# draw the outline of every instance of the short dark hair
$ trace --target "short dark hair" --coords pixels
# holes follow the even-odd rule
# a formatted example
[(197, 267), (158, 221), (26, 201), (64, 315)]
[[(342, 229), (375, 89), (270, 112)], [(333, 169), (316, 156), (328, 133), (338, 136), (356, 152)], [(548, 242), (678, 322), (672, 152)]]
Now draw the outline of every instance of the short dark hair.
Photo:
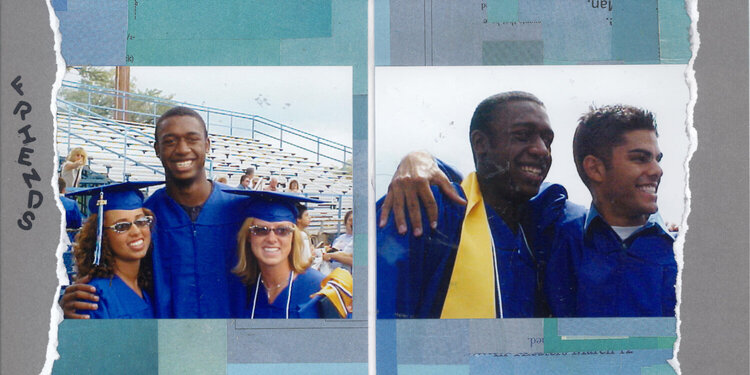
[(654, 131), (658, 137), (657, 127), (653, 113), (644, 109), (621, 104), (598, 107), (591, 106), (588, 112), (581, 116), (573, 140), (573, 151), (575, 164), (579, 175), (583, 182), (588, 186), (590, 181), (583, 168), (583, 161), (586, 156), (592, 155), (602, 160), (606, 168), (611, 168), (612, 149), (624, 142), (623, 134), (636, 130), (645, 130)]
[(64, 192), (66, 187), (66, 183), (64, 179), (61, 177), (58, 178), (58, 183), (59, 187), (58, 189), (60, 194), (64, 194), (62, 193)]
[(297, 203), (296, 206), (297, 212), (298, 210), (297, 219), (300, 219), (305, 212), (308, 211), (308, 207), (306, 205), (299, 203)]
[[(494, 113), (503, 109), (508, 104), (512, 102), (523, 101), (530, 101), (539, 105), (544, 108), (544, 103), (534, 95), (530, 93), (521, 91), (510, 91), (493, 95), (483, 100), (476, 108), (474, 112), (470, 123), (469, 134), (470, 138), (473, 130), (479, 130), (491, 137), (495, 137), (493, 131), (489, 125), (492, 122)], [(472, 146), (472, 153), (475, 165), (477, 164), (476, 156)]]
[(492, 129), (487, 125), (492, 121), (494, 112), (501, 109), (511, 102), (522, 101), (531, 101), (545, 108), (544, 103), (534, 95), (530, 93), (521, 91), (510, 91), (493, 95), (483, 100), (476, 108), (472, 117), (470, 125), (470, 134), (475, 130), (481, 130), (492, 136)]
[(190, 108), (182, 106), (177, 106), (168, 110), (161, 115), (157, 120), (155, 124), (155, 131), (154, 135), (155, 139), (155, 142), (158, 142), (158, 134), (159, 128), (164, 121), (172, 117), (183, 116), (189, 116), (194, 118), (198, 120), (204, 129), (204, 136), (208, 139), (208, 135), (205, 122), (199, 114), (194, 110)]

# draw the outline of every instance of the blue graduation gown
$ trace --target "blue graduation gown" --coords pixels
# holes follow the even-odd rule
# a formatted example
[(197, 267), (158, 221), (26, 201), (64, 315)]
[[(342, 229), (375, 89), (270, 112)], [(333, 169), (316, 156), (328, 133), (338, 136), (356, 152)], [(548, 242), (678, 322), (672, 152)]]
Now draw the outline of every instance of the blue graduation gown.
[[(431, 229), (427, 220), (426, 212), (422, 210), (424, 234), (420, 237), (398, 234), (392, 215), (384, 228), (379, 228), (377, 233), (378, 307), (378, 318), (440, 318), (460, 239), (465, 207), (449, 200), (436, 187), (432, 187), (440, 215), (437, 229)], [(524, 219), (525, 234), (534, 255), (528, 249), (520, 231), (514, 234), (492, 208), (485, 206), (496, 249), (502, 298), (503, 316), (507, 318), (521, 318), (545, 316), (544, 301), (539, 288), (541, 279), (536, 261), (544, 261), (534, 248), (534, 242), (544, 246), (552, 241), (546, 239), (550, 227), (554, 229), (556, 222), (565, 217), (566, 193), (560, 185), (546, 185), (560, 188), (544, 189), (537, 198), (542, 202), (558, 202), (558, 204), (540, 204), (529, 206), (530, 210), (542, 210)], [(543, 217), (551, 217), (550, 222), (537, 225), (536, 221)], [(463, 192), (458, 184), (454, 182), (454, 188), (463, 197)], [(496, 311), (500, 317), (499, 300), (496, 294)], [(381, 211), (383, 199), (377, 203), (378, 217)]]
[[(80, 210), (76, 201), (61, 195), (58, 197), (61, 201), (65, 210), (66, 226), (67, 229), (77, 229), (81, 227), (82, 223), (82, 215)], [(69, 238), (72, 244), (74, 240), (75, 232), (67, 232)]]
[(673, 248), (674, 239), (667, 230), (658, 214), (651, 215), (646, 224), (623, 241), (601, 217), (593, 206), (588, 215), (566, 223), (562, 226), (556, 247), (548, 265), (547, 276), (547, 288), (553, 315), (561, 317), (645, 317), (674, 316), (676, 301), (675, 288), (677, 269)]
[(139, 296), (116, 275), (111, 278), (95, 278), (88, 283), (96, 288), (98, 297), (99, 295), (98, 309), (93, 311), (87, 310), (78, 311), (79, 314), (89, 314), (91, 319), (152, 319), (155, 317), (151, 299), (145, 290), (142, 291), (143, 299)]
[(244, 286), (238, 277), (232, 274), (231, 269), (237, 264), (236, 245), (237, 234), (244, 217), (242, 213), (245, 199), (241, 196), (224, 192), (219, 184), (214, 184), (211, 195), (205, 203), (196, 222), (192, 222), (184, 209), (167, 194), (164, 188), (157, 190), (143, 205), (152, 210), (157, 218), (153, 238), (154, 247), (153, 256), (155, 305), (158, 318), (215, 318), (222, 319), (236, 317), (237, 313), (230, 308), (230, 298), (244, 298)]
[[(297, 275), (292, 284), (291, 298), (289, 305), (289, 319), (306, 318), (321, 318), (319, 304), (321, 299), (309, 297), (321, 289), (320, 284), (325, 276), (317, 270), (312, 269), (308, 269), (305, 273)], [(246, 307), (242, 315), (245, 319), (252, 317), (253, 301), (255, 301), (255, 319), (284, 319), (286, 316), (286, 308), (289, 295), (289, 288), (288, 286), (281, 291), (272, 304), (268, 304), (268, 296), (264, 287), (259, 284), (257, 299), (255, 295), (256, 284), (247, 286), (249, 294)]]

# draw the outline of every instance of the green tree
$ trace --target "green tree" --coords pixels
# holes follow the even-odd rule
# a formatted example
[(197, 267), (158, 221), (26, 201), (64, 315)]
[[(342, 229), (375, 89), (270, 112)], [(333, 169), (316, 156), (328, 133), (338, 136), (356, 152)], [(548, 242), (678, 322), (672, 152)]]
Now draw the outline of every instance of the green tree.
[[(83, 90), (64, 88), (59, 95), (66, 101), (83, 104), (91, 104), (90, 110), (102, 116), (110, 118), (114, 117), (115, 97), (110, 94), (90, 92)], [(115, 90), (115, 68), (97, 67), (71, 67), (67, 69), (75, 69), (81, 77), (80, 82), (85, 85), (89, 85), (111, 90)], [(171, 108), (172, 104), (158, 104), (131, 97), (128, 102), (128, 110), (132, 112), (139, 112), (129, 114), (129, 121), (144, 123), (152, 123), (154, 118), (148, 114), (160, 114)], [(174, 99), (174, 94), (165, 94), (161, 89), (138, 89), (134, 77), (130, 78), (130, 93), (144, 95), (164, 100), (170, 100)]]

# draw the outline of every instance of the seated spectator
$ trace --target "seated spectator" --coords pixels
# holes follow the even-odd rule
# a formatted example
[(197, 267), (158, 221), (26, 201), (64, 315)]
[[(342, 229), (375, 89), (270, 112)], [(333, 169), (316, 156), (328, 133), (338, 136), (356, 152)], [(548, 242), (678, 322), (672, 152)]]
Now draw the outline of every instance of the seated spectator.
[(286, 192), (300, 194), (301, 192), (298, 181), (296, 179), (292, 179), (289, 183), (289, 185)]
[(242, 175), (240, 179), (240, 184), (236, 187), (239, 189), (247, 190), (251, 190), (250, 183), (251, 185), (252, 177), (248, 175)]
[(322, 261), (322, 253), (319, 255), (313, 253), (312, 246), (308, 233), (307, 234), (306, 229), (310, 224), (311, 220), (309, 212), (306, 206), (299, 203), (296, 207), (298, 212), (296, 223), (302, 237), (303, 253), (303, 259), (309, 259), (312, 263), (311, 267), (318, 270), (320, 261)]
[(269, 191), (278, 191), (278, 181), (277, 177), (270, 177), (268, 186), (267, 186), (262, 190)]
[(327, 274), (337, 268), (343, 268), (351, 273), (353, 262), (353, 211), (348, 211), (344, 217), (346, 232), (335, 239), (330, 249), (322, 255), (323, 261), (320, 268), (322, 273)]
[[(248, 190), (253, 190), (254, 188), (255, 167), (247, 167), (244, 174), (241, 178), (239, 187), (237, 188)], [(245, 186), (244, 182), (246, 178), (247, 179), (247, 183)]]

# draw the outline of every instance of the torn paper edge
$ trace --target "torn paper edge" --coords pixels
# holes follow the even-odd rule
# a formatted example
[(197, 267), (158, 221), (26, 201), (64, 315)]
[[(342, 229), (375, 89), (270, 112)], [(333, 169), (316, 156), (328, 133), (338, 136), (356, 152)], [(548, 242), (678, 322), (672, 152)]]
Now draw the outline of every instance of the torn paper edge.
[[(697, 133), (693, 125), (693, 117), (694, 109), (697, 98), (697, 84), (695, 80), (694, 63), (700, 44), (700, 40), (697, 25), (699, 17), (697, 6), (698, 0), (686, 0), (685, 4), (688, 15), (691, 19), (690, 30), (689, 29), (691, 56), (685, 72), (685, 77), (689, 92), (689, 100), (686, 110), (686, 130), (688, 134), (689, 144), (688, 152), (684, 165), (686, 171), (685, 184), (685, 207), (678, 237), (675, 243), (675, 254), (678, 265), (678, 274), (676, 288), (677, 301), (676, 316), (677, 339), (673, 348), (673, 357), (667, 362), (681, 375), (679, 361), (677, 357), (681, 341), (680, 326), (681, 328), (680, 309), (682, 302), (682, 273), (684, 266), (684, 257), (683, 248), (688, 227), (687, 219), (690, 212), (691, 192), (689, 186), (689, 180), (690, 174), (689, 163), (698, 145)], [(40, 374), (51, 374), (54, 361), (60, 357), (57, 351), (58, 341), (58, 325), (63, 321), (63, 314), (58, 302), (58, 298), (61, 286), (69, 284), (62, 257), (67, 246), (63, 238), (66, 234), (64, 220), (61, 220), (59, 242), (55, 253), (57, 261), (56, 272), (58, 282), (50, 311), (50, 327), (48, 333), (48, 342), (45, 362)], [(61, 53), (61, 35), (59, 29), (59, 20), (51, 4), (51, 0), (45, 0), (50, 17), (50, 26), (54, 35), (54, 50), (57, 70), (51, 92), (50, 109), (53, 120), (53, 136), (54, 158), (53, 164), (56, 172), (59, 166), (59, 158), (56, 140), (57, 134), (57, 111), (56, 98), (66, 70), (66, 65)], [(369, 370), (373, 369), (375, 364), (374, 325), (369, 331), (369, 343), (372, 347), (368, 349), (370, 359)], [(57, 171), (50, 182), (57, 195)], [(56, 203), (63, 219), (65, 213), (59, 198)], [(373, 310), (375, 305), (374, 298), (369, 298), (370, 305), (368, 309)], [(374, 191), (374, 184), (370, 177), (370, 189)], [(368, 320), (372, 320), (373, 312), (368, 312)], [(370, 283), (369, 288), (374, 289), (374, 283)], [(370, 137), (371, 144), (375, 137)], [(370, 296), (375, 295), (370, 289)], [(368, 51), (372, 53), (371, 49), (368, 45)], [(370, 85), (375, 80), (370, 79)], [(375, 152), (372, 146), (370, 152)], [(372, 254), (372, 249), (367, 252)], [(371, 219), (374, 214), (370, 213)], [(372, 244), (368, 245), (373, 248)]]
[[(54, 362), (60, 357), (57, 351), (58, 341), (58, 327), (63, 319), (63, 313), (58, 303), (61, 286), (69, 284), (63, 260), (63, 254), (67, 247), (67, 235), (65, 225), (65, 210), (59, 198), (55, 201), (61, 216), (61, 221), (59, 229), (59, 242), (55, 253), (56, 257), (56, 273), (58, 281), (52, 301), (52, 305), (50, 309), (50, 320), (46, 358), (45, 362), (40, 374), (51, 374)], [(45, 0), (49, 14), (49, 23), (54, 36), (54, 49), (56, 68), (55, 80), (52, 86), (50, 102), (50, 109), (53, 121), (53, 139), (54, 157), (53, 164), (55, 172), (50, 182), (56, 196), (59, 192), (58, 179), (59, 158), (57, 149), (57, 107), (56, 98), (61, 86), (66, 67), (61, 52), (61, 35), (59, 29), (59, 21), (50, 0)]]
[(677, 339), (673, 348), (673, 356), (668, 362), (678, 374), (682, 374), (678, 357), (681, 340), (681, 329), (682, 281), (682, 275), (684, 267), (684, 246), (686, 233), (689, 228), (687, 219), (691, 210), (690, 172), (689, 164), (692, 157), (697, 148), (698, 142), (697, 133), (694, 127), (693, 120), (695, 104), (697, 100), (697, 84), (695, 77), (694, 64), (700, 44), (700, 40), (697, 26), (699, 15), (697, 6), (698, 0), (686, 0), (685, 4), (688, 15), (691, 21), (689, 29), (691, 57), (685, 72), (685, 77), (689, 92), (689, 100), (686, 110), (686, 131), (688, 135), (689, 145), (688, 151), (684, 166), (686, 172), (685, 179), (685, 208), (682, 218), (679, 234), (675, 243), (675, 254), (678, 266), (678, 274), (676, 286), (677, 303), (676, 310), (676, 327)]

